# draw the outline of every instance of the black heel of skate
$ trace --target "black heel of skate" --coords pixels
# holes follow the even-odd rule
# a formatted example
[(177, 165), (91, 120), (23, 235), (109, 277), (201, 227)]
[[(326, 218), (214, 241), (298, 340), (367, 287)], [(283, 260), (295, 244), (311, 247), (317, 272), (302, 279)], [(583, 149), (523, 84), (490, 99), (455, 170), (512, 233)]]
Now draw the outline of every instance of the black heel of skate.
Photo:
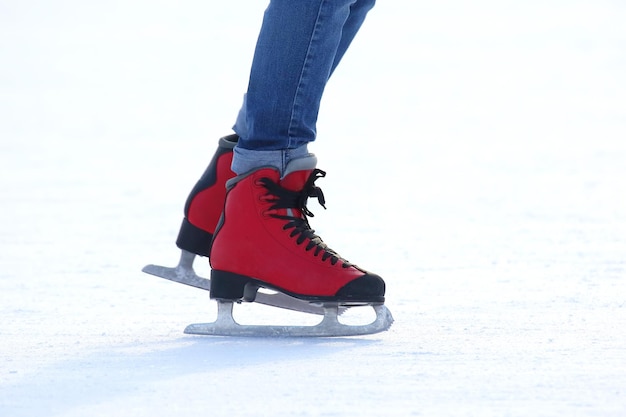
[(246, 276), (230, 272), (215, 270), (211, 270), (211, 282), (210, 295), (212, 299), (253, 302), (256, 297), (257, 291), (260, 287), (254, 280)]
[(209, 256), (213, 234), (205, 231), (195, 226), (186, 219), (185, 217), (182, 222), (176, 242), (176, 245), (181, 249), (205, 257)]

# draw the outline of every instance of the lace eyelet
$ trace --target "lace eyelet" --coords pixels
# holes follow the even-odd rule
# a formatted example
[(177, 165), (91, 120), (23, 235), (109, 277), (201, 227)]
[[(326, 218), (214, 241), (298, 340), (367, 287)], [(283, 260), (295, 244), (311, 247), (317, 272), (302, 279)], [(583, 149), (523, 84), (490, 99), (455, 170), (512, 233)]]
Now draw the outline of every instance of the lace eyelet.
[(253, 181), (253, 184), (258, 187), (264, 187), (264, 182), (262, 181), (266, 178), (262, 177), (264, 178), (258, 178)]

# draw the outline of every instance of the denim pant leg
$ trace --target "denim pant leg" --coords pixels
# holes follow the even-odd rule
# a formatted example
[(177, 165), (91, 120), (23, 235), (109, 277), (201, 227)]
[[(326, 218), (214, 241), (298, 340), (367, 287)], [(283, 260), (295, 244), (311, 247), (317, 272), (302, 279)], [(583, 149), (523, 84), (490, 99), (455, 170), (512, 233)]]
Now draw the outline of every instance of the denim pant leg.
[(343, 27), (341, 39), (333, 63), (331, 70), (331, 75), (343, 57), (363, 23), (367, 14), (374, 6), (376, 0), (355, 0), (350, 8), (350, 14)]
[(316, 135), (316, 125), (320, 101), (328, 79), (340, 61), (363, 22), (368, 11), (374, 6), (375, 0), (272, 0), (265, 13), (254, 56), (247, 93), (233, 130), (241, 137), (238, 148), (250, 150), (275, 150), (299, 148), (314, 140)]

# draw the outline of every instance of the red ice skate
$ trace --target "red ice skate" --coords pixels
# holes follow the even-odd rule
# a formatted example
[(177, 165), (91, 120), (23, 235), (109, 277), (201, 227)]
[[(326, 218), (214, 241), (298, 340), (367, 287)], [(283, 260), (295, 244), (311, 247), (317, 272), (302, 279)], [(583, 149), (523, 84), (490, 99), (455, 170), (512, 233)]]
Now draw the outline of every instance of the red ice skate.
[(348, 262), (327, 246), (310, 228), (307, 217), (310, 213), (305, 204), (308, 197), (316, 197), (324, 204), (322, 191), (314, 185), (316, 179), (326, 174), (315, 168), (316, 157), (311, 156), (295, 160), (288, 166), (286, 175), (281, 179), (278, 170), (271, 168), (261, 168), (247, 175), (230, 180), (223, 221), (215, 235), (211, 256), (211, 297), (219, 299), (253, 301), (259, 287), (274, 289), (300, 299), (317, 302), (333, 302), (341, 304), (379, 304), (384, 302), (385, 283), (379, 276), (368, 272)]
[[(388, 329), (394, 320), (384, 305), (385, 283), (378, 275), (370, 273), (345, 260), (323, 242), (310, 227), (306, 216), (313, 216), (306, 206), (308, 197), (315, 197), (324, 205), (322, 190), (313, 184), (326, 173), (315, 168), (316, 158), (311, 156), (290, 162), (282, 179), (278, 170), (271, 167), (264, 167), (229, 181), (223, 217), (215, 233), (210, 255), (211, 271), (211, 298), (218, 300), (218, 317), (215, 323), (190, 325), (184, 332), (195, 334), (251, 336), (345, 336), (376, 333)], [(268, 295), (259, 288), (265, 288), (323, 308), (325, 318), (316, 326), (280, 326), (240, 325), (232, 317), (233, 302), (258, 301), (258, 297)], [(340, 308), (358, 305), (372, 305), (376, 313), (376, 321), (362, 325), (348, 325), (340, 323), (337, 316)]]

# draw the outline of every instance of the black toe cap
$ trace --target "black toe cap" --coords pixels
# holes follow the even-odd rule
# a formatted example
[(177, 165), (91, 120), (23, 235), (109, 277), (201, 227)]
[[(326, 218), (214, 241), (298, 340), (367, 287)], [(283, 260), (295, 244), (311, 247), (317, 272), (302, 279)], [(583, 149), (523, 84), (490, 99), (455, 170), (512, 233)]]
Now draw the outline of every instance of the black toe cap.
[(339, 290), (336, 295), (337, 297), (348, 301), (363, 302), (384, 302), (385, 288), (385, 282), (380, 276), (368, 272), (364, 275), (348, 283)]

